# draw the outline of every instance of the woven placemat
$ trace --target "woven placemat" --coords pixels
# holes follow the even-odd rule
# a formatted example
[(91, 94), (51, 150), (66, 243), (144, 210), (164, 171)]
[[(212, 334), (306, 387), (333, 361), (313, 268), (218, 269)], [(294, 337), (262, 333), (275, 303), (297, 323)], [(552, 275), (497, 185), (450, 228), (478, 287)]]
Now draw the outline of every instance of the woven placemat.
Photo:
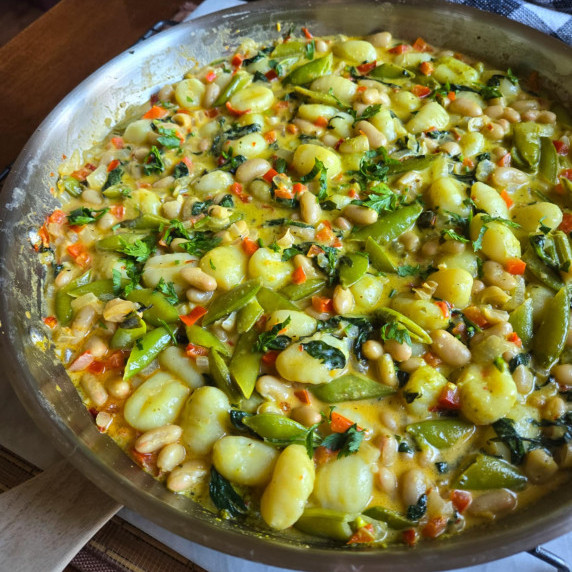
[[(117, 516), (107, 523), (82, 549), (66, 568), (64, 572), (189, 572), (205, 572), (204, 570), (158, 541)], [(16, 486), (42, 472), (39, 468), (0, 445), (0, 494)]]

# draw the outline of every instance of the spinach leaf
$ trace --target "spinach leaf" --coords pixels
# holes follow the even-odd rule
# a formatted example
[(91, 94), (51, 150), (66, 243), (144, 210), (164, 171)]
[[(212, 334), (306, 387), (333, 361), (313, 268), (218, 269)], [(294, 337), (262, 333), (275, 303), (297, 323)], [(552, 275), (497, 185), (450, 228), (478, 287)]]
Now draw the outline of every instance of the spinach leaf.
[(98, 210), (90, 209), (86, 207), (81, 207), (70, 212), (67, 216), (67, 221), (69, 225), (74, 226), (80, 226), (98, 221), (101, 217), (109, 211), (109, 208), (105, 208)]
[(528, 366), (531, 361), (531, 355), (528, 353), (520, 353), (513, 357), (509, 362), (509, 370), (511, 374), (521, 365)]
[(314, 358), (319, 360), (329, 369), (341, 369), (345, 367), (346, 363), (346, 357), (342, 351), (320, 340), (315, 340), (301, 344), (304, 351)]
[(197, 216), (208, 211), (208, 208), (215, 202), (211, 199), (208, 199), (204, 201), (198, 201), (193, 204), (191, 209), (191, 213), (193, 216)]
[(311, 181), (319, 174), (320, 189), (317, 196), (318, 201), (324, 201), (327, 197), (327, 169), (323, 163), (323, 162), (316, 158), (314, 166), (310, 172), (305, 175), (301, 178), (301, 182), (306, 183)]
[(233, 124), (230, 129), (224, 132), (224, 136), (225, 136), (227, 140), (235, 140), (249, 134), (259, 132), (261, 129), (260, 125), (255, 123), (241, 126)]
[(120, 183), (123, 175), (123, 169), (120, 165), (115, 168), (108, 173), (107, 178), (101, 190), (102, 192), (106, 190), (110, 187)]
[(426, 513), (427, 509), (427, 494), (422, 494), (415, 505), (410, 505), (407, 510), (407, 517), (409, 520), (416, 521), (420, 520)]
[(154, 173), (162, 173), (165, 169), (165, 165), (162, 158), (161, 154), (159, 150), (156, 146), (152, 146), (152, 147), (149, 153), (145, 158), (143, 164), (143, 168), (145, 175), (150, 175)]
[(227, 512), (232, 518), (246, 515), (247, 508), (242, 497), (237, 492), (229, 481), (224, 478), (213, 466), (210, 475), (209, 491), (210, 497), (217, 509)]
[(152, 125), (154, 130), (160, 135), (157, 139), (157, 142), (165, 148), (170, 149), (175, 148), (179, 148), (181, 145), (181, 141), (177, 135), (175, 129), (168, 129), (159, 123), (155, 121)]
[(332, 451), (339, 451), (338, 458), (345, 457), (357, 453), (364, 436), (364, 431), (359, 429), (356, 423), (351, 426), (344, 433), (333, 433), (324, 438), (321, 445)]
[(275, 324), (270, 331), (259, 334), (254, 346), (254, 351), (264, 353), (270, 350), (284, 350), (291, 342), (291, 337), (279, 334), (291, 321), (290, 315), (288, 316), (285, 321)]
[(491, 439), (494, 441), (498, 441), (503, 443), (509, 448), (511, 457), (511, 463), (517, 465), (521, 464), (527, 451), (524, 444), (526, 442), (534, 444), (539, 444), (539, 440), (525, 438), (519, 435), (515, 428), (515, 421), (509, 418), (502, 418), (492, 424), (492, 426), (498, 437)]
[(186, 163), (182, 161), (178, 163), (175, 166), (173, 173), (173, 177), (176, 179), (190, 175), (189, 174), (189, 169)]

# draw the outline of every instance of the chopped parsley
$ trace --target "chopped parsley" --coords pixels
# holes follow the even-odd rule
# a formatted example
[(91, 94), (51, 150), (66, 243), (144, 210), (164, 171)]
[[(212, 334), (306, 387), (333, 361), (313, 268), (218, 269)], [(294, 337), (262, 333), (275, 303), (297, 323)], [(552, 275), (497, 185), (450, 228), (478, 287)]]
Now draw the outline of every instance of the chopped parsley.
[(344, 433), (333, 433), (324, 438), (321, 445), (332, 451), (338, 451), (338, 458), (345, 457), (357, 453), (364, 436), (364, 431), (359, 429), (356, 423), (351, 426)]
[(149, 153), (145, 158), (143, 164), (143, 168), (145, 175), (150, 175), (154, 173), (162, 173), (165, 169), (165, 165), (162, 158), (161, 154), (159, 150), (156, 146), (152, 146), (152, 147)]
[(166, 282), (162, 276), (160, 280), (156, 285), (154, 290), (164, 295), (168, 302), (172, 305), (178, 304), (178, 296), (175, 290), (173, 282)]

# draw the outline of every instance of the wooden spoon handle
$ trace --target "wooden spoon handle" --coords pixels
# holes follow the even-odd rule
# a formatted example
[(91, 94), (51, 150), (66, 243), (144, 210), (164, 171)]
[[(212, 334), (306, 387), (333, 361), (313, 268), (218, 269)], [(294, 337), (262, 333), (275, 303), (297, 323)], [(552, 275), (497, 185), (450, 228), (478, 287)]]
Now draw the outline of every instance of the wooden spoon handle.
[(61, 571), (89, 540), (122, 506), (101, 491), (63, 459), (28, 481), (0, 495), (0, 551), (3, 570), (14, 572)]

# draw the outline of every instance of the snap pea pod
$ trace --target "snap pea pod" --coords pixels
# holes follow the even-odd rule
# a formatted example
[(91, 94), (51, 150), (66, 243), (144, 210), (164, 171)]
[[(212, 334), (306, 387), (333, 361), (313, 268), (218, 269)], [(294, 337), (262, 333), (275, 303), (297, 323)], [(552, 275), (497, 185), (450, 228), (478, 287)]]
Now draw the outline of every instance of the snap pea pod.
[(209, 372), (216, 386), (227, 395), (232, 404), (236, 404), (240, 402), (240, 395), (233, 381), (228, 367), (222, 356), (215, 349), (211, 348), (208, 355), (209, 367)]
[(390, 308), (385, 307), (380, 309), (375, 313), (386, 322), (391, 321), (397, 322), (407, 329), (413, 341), (430, 344), (432, 340), (428, 333), (416, 323), (399, 312)]
[(257, 299), (265, 312), (269, 313), (278, 310), (298, 310), (300, 309), (283, 295), (263, 286), (257, 294)]
[(264, 310), (255, 297), (248, 302), (245, 306), (238, 311), (237, 318), (236, 327), (239, 334), (245, 333), (251, 330), (252, 328), (264, 313)]
[(559, 290), (555, 296), (547, 301), (543, 314), (543, 319), (534, 340), (533, 347), (533, 354), (538, 365), (542, 368), (548, 370), (557, 362), (564, 348), (568, 334), (569, 318), (569, 297), (568, 288), (565, 286)]
[(330, 94), (315, 91), (299, 86), (295, 86), (294, 91), (305, 97), (311, 101), (318, 103), (335, 107), (339, 107), (341, 102)]
[(462, 438), (467, 438), (474, 433), (475, 427), (473, 424), (456, 419), (437, 419), (435, 420), (428, 420), (408, 425), (406, 428), (406, 432), (413, 436), (420, 448), (426, 448), (429, 444), (439, 449), (443, 449), (451, 447)]
[(171, 334), (165, 327), (158, 327), (146, 333), (133, 348), (125, 366), (124, 379), (129, 379), (149, 365), (158, 355), (162, 351), (168, 347), (172, 342)]
[(245, 282), (237, 286), (231, 290), (219, 296), (210, 304), (207, 314), (204, 316), (202, 324), (206, 326), (226, 316), (235, 311), (239, 310), (255, 297), (261, 288), (261, 282), (256, 279)]
[(538, 124), (532, 122), (514, 123), (513, 130), (513, 139), (516, 150), (526, 169), (532, 171), (536, 170), (540, 160), (541, 149), (539, 132), (539, 128)]
[(572, 181), (571, 181), (565, 177), (559, 177), (559, 181), (564, 191), (564, 198), (566, 202), (567, 206), (571, 207), (572, 203)]
[(374, 78), (381, 79), (405, 79), (414, 77), (416, 75), (414, 73), (404, 68), (394, 64), (390, 63), (385, 63), (376, 67), (367, 75)]
[[(132, 348), (136, 341), (144, 336), (147, 331), (147, 326), (144, 320), (137, 315), (127, 320), (127, 325), (125, 322), (116, 329), (111, 339), (110, 346), (113, 349), (128, 349)], [(128, 325), (131, 327), (126, 327)]]
[(389, 387), (364, 376), (357, 374), (345, 374), (328, 383), (313, 386), (310, 391), (319, 399), (327, 403), (336, 403), (346, 401), (353, 401), (374, 398), (379, 398), (394, 394), (395, 390)]
[(366, 274), (369, 267), (369, 258), (367, 253), (362, 253), (356, 252), (354, 253), (347, 254), (340, 260), (339, 271), (339, 281), (343, 288), (348, 288), (357, 282)]
[(296, 301), (304, 299), (317, 293), (325, 287), (327, 281), (320, 279), (311, 279), (301, 284), (291, 284), (283, 288), (280, 293), (286, 296), (289, 300)]
[(403, 160), (398, 163), (393, 163), (388, 166), (388, 175), (394, 175), (410, 171), (420, 171), (429, 167), (435, 159), (441, 156), (438, 154), (434, 154), (432, 155), (428, 155), (412, 157)]
[(365, 249), (369, 256), (371, 264), (378, 270), (382, 272), (388, 272), (393, 273), (397, 272), (397, 266), (389, 254), (384, 247), (378, 244), (375, 240), (368, 236), (366, 242)]
[(558, 157), (555, 146), (549, 137), (540, 137), (540, 149), (539, 172), (547, 181), (554, 184), (557, 182), (558, 164)]
[(541, 282), (550, 288), (556, 291), (560, 290), (563, 287), (564, 283), (556, 273), (539, 259), (533, 251), (529, 247), (522, 256), (522, 260), (526, 263), (526, 271), (533, 275)]
[(70, 291), (69, 294), (73, 299), (90, 293), (95, 295), (101, 300), (110, 300), (114, 298), (113, 280), (109, 279), (104, 279), (91, 282), (88, 284), (81, 286)]
[(253, 392), (260, 370), (261, 359), (263, 354), (253, 350), (258, 334), (255, 329), (251, 329), (250, 331), (240, 336), (231, 359), (229, 366), (230, 373), (236, 384), (240, 389), (245, 398), (249, 399)]
[(171, 323), (176, 322), (179, 318), (179, 313), (176, 307), (171, 304), (161, 292), (156, 292), (149, 288), (132, 290), (127, 296), (127, 300), (137, 303), (146, 308), (143, 312), (143, 318), (149, 323), (154, 326), (160, 326), (162, 322)]
[(303, 85), (311, 82), (318, 78), (331, 73), (333, 62), (333, 53), (329, 53), (324, 57), (312, 60), (308, 63), (298, 67), (291, 72), (285, 79), (286, 83), (291, 83), (295, 85)]
[(134, 190), (129, 188), (125, 185), (119, 182), (118, 184), (111, 186), (101, 192), (106, 197), (110, 199), (118, 199), (124, 196)]
[(506, 461), (488, 455), (478, 454), (470, 463), (458, 476), (454, 482), (454, 486), (461, 489), (472, 490), (483, 490), (503, 488), (508, 488), (514, 490), (521, 490), (526, 486), (527, 478), (515, 467)]
[(423, 210), (422, 206), (418, 204), (403, 207), (395, 211), (380, 215), (377, 222), (359, 229), (350, 235), (350, 240), (367, 240), (368, 237), (377, 242), (387, 243), (397, 238), (411, 227), (416, 221)]
[(271, 53), (271, 57), (278, 58), (284, 57), (301, 54), (300, 55), (304, 54), (306, 48), (306, 44), (300, 41), (290, 41), (275, 45), (276, 46)]
[(416, 526), (416, 522), (410, 520), (398, 512), (379, 506), (373, 506), (364, 511), (364, 515), (369, 517), (386, 523), (391, 528), (395, 530), (402, 530)]
[(70, 292), (89, 283), (91, 276), (91, 269), (84, 273), (84, 274), (73, 280), (68, 285), (56, 291), (54, 306), (56, 316), (61, 326), (65, 326), (69, 325), (73, 317), (73, 309), (71, 305), (73, 299)]
[(559, 263), (561, 269), (572, 269), (572, 250), (568, 236), (563, 231), (553, 231), (552, 236)]
[(209, 331), (195, 324), (185, 327), (188, 340), (192, 344), (215, 350), (226, 357), (230, 357), (231, 353), (231, 348), (221, 341), (213, 334)]
[(356, 519), (356, 515), (331, 509), (317, 508), (309, 508), (304, 511), (302, 515), (295, 524), (295, 528), (314, 537), (327, 538), (342, 541), (346, 541), (354, 534), (350, 523)]
[(169, 220), (165, 218), (158, 215), (150, 214), (143, 214), (138, 217), (134, 219), (125, 220), (119, 224), (122, 228), (145, 229), (158, 229), (163, 226), (169, 226)]
[(126, 245), (133, 245), (138, 240), (142, 239), (147, 235), (139, 233), (122, 233), (110, 236), (109, 236), (99, 240), (95, 243), (98, 250), (111, 251), (118, 251)]
[(207, 216), (197, 221), (193, 226), (193, 230), (201, 230), (218, 231), (226, 229), (231, 225), (243, 219), (245, 215), (243, 213), (235, 211), (228, 218), (222, 219), (218, 219), (213, 217)]
[(529, 347), (533, 338), (533, 306), (532, 299), (528, 298), (521, 304), (514, 309), (510, 315), (509, 322), (512, 326), (514, 330), (521, 340), (524, 347)]
[(247, 427), (269, 442), (279, 445), (285, 443), (296, 443), (294, 442), (304, 443), (308, 430), (305, 426), (285, 416), (268, 413), (263, 413), (246, 417), (242, 421)]
[(70, 176), (64, 176), (58, 180), (57, 185), (59, 191), (62, 192), (66, 191), (69, 194), (74, 197), (79, 197), (83, 191), (83, 188), (80, 183), (78, 179)]
[(252, 76), (245, 72), (239, 72), (232, 77), (232, 78), (225, 88), (221, 92), (215, 101), (213, 106), (220, 106), (225, 104), (229, 100), (231, 96), (240, 91), (244, 88), (251, 82)]

